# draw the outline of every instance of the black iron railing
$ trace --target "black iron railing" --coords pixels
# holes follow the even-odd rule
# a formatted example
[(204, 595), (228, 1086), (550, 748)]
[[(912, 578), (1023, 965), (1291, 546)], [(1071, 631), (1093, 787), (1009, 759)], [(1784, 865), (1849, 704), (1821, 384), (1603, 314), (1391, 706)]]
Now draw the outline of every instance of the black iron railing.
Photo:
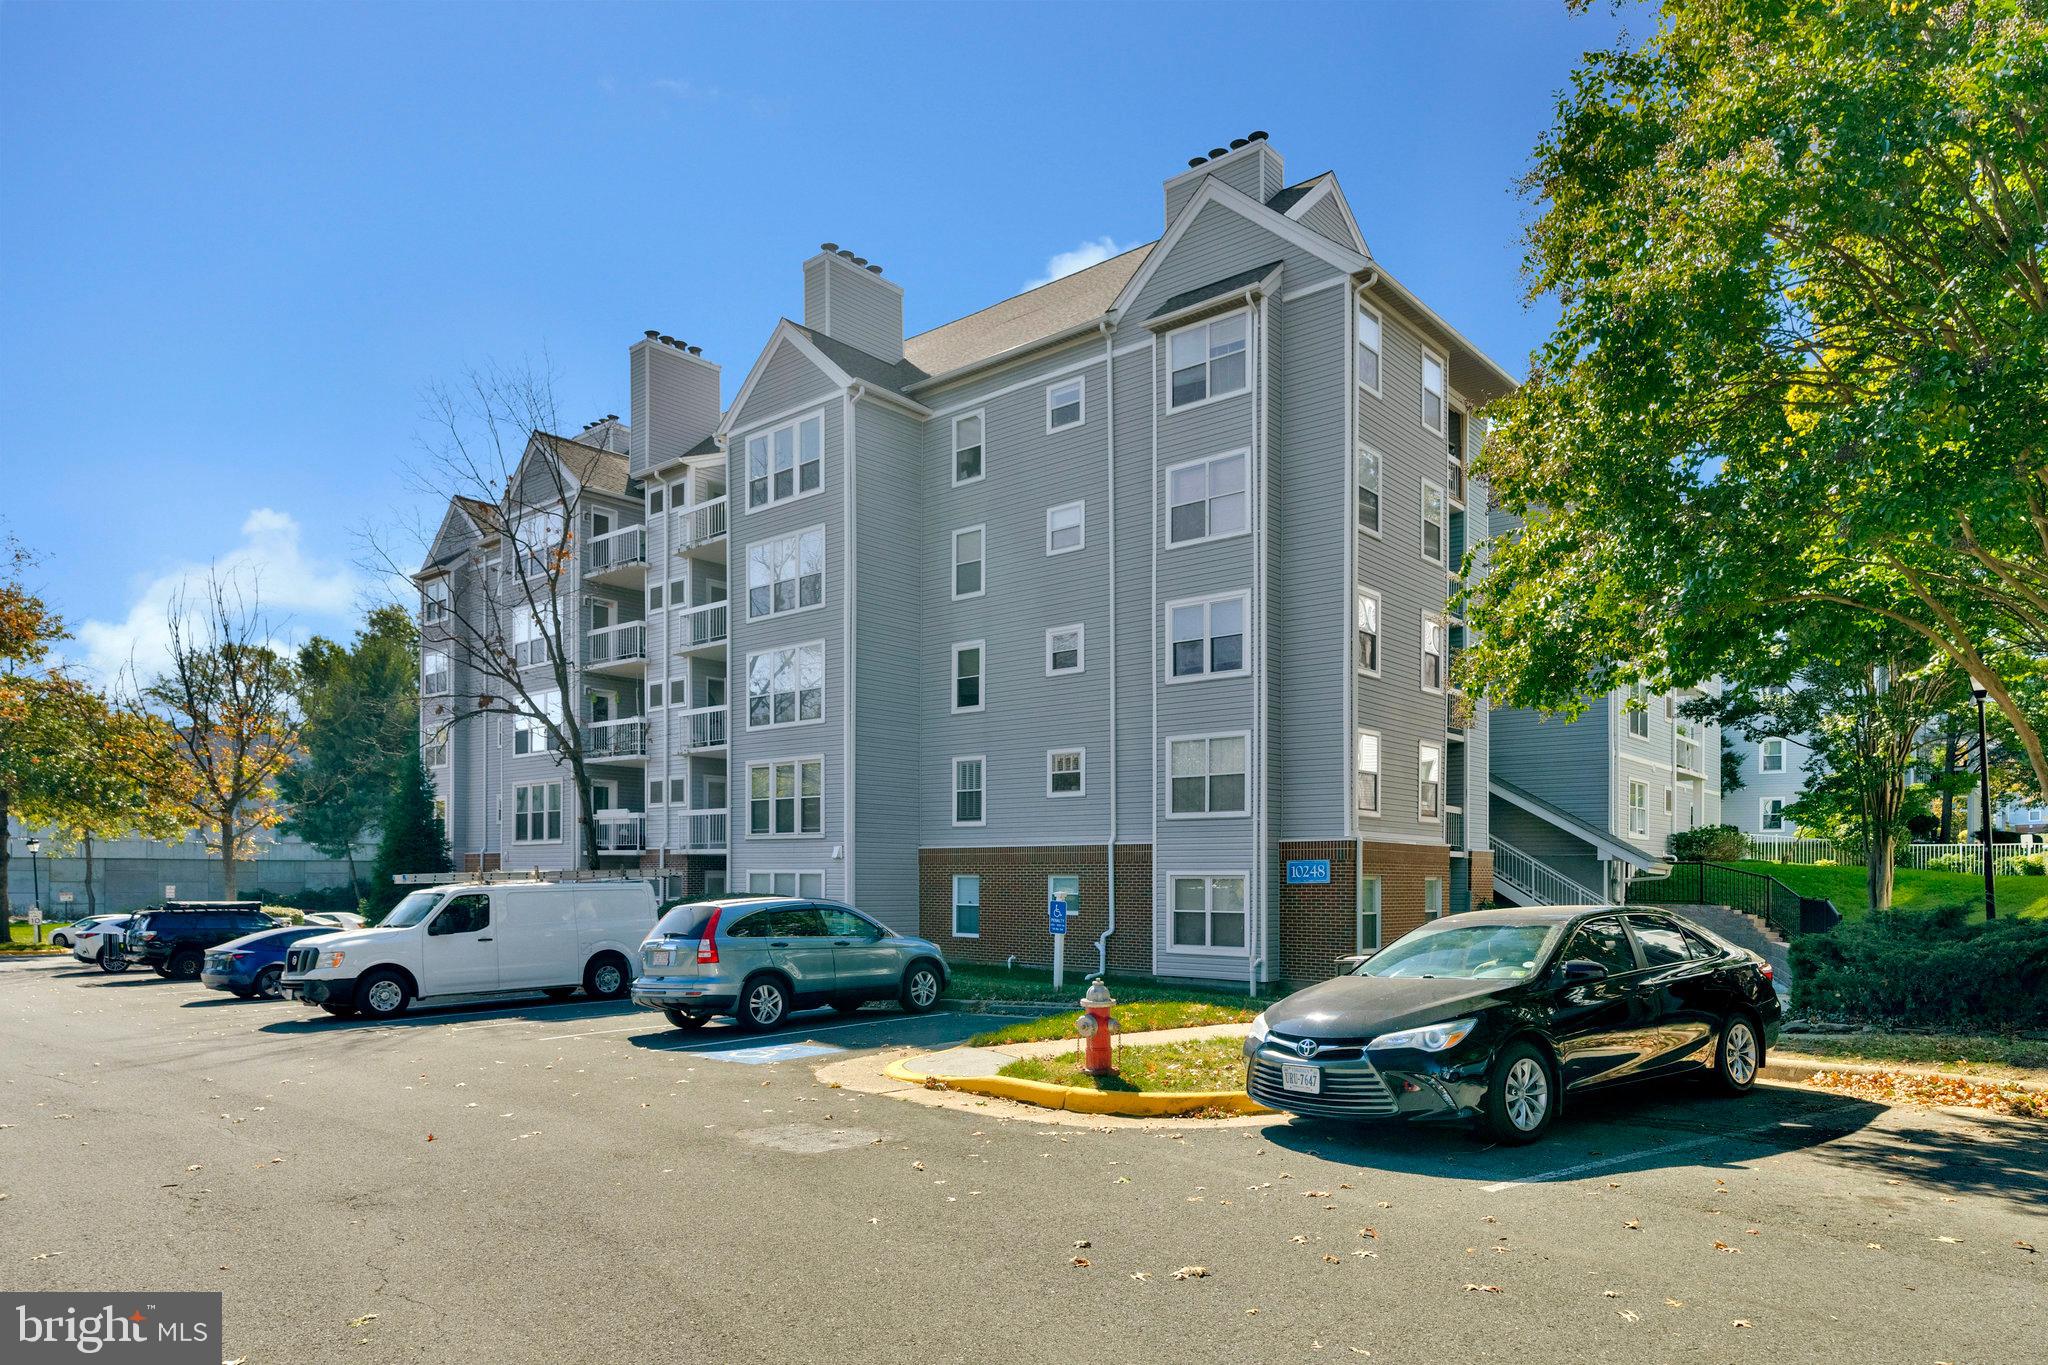
[(1773, 876), (1697, 861), (1675, 863), (1668, 875), (1659, 877), (1639, 876), (1629, 881), (1625, 898), (1630, 904), (1721, 905), (1760, 917), (1786, 941), (1804, 934), (1829, 931), (1842, 919), (1829, 900), (1804, 897)]

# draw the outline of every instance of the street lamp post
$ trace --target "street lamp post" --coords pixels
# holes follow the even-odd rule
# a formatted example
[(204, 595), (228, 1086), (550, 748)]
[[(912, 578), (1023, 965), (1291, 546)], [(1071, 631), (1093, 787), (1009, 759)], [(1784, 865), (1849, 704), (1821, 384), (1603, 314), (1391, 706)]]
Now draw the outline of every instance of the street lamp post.
[(1977, 711), (1979, 747), (1979, 801), (1984, 864), (1983, 868), (1986, 920), (1996, 919), (1992, 821), (1988, 767), (1988, 745), (1986, 725), (1986, 707), (1987, 689), (1976, 685), (1972, 689)]
[[(32, 868), (32, 883), (33, 893), (31, 907), (32, 912), (40, 910), (39, 852), (42, 844), (38, 837), (32, 836), (26, 840), (25, 847), (31, 858)], [(40, 943), (41, 927), (39, 921), (35, 926), (37, 942)]]

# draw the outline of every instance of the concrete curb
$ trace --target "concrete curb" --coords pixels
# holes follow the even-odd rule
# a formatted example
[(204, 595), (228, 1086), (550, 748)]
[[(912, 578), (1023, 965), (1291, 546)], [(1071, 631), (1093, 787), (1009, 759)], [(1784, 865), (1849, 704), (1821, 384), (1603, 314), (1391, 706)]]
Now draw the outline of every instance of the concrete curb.
[(1836, 1059), (1796, 1057), (1791, 1059), (1768, 1060), (1758, 1073), (1764, 1079), (1794, 1083), (1805, 1083), (1822, 1073), (1862, 1076), (1876, 1076), (1888, 1074), (1931, 1077), (1977, 1085), (1989, 1085), (2048, 1095), (2048, 1082), (1957, 1072), (1912, 1065), (1897, 1065)]
[[(1107, 1092), (999, 1076), (973, 1077), (946, 1077), (918, 1071), (904, 1058), (884, 1067), (885, 1076), (913, 1085), (932, 1086), (1008, 1099), (1049, 1109), (1130, 1117), (1182, 1116), (1201, 1111), (1219, 1111), (1232, 1114), (1264, 1114), (1272, 1112), (1241, 1091), (1162, 1092)], [(1130, 1035), (1134, 1040), (1146, 1035)]]

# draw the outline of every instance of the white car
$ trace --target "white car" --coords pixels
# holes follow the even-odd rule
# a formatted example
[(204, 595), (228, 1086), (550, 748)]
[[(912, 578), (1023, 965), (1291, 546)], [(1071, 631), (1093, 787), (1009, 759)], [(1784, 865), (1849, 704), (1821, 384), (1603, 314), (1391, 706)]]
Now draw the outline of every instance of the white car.
[(96, 922), (88, 924), (82, 921), (71, 926), (73, 942), (69, 945), (74, 957), (87, 963), (96, 963), (106, 972), (117, 973), (126, 971), (130, 964), (121, 948), (121, 942), (132, 916), (123, 914), (96, 917)]
[(639, 945), (657, 920), (656, 899), (647, 881), (471, 883), (421, 889), (406, 896), (378, 926), (303, 940), (288, 948), (282, 993), (337, 1015), (397, 1016), (414, 1000), (540, 991), (561, 999), (580, 987), (594, 998), (615, 999), (627, 994)]
[(69, 949), (73, 947), (76, 935), (96, 924), (117, 917), (112, 915), (89, 915), (68, 923), (57, 924), (51, 927), (47, 941), (53, 946)]

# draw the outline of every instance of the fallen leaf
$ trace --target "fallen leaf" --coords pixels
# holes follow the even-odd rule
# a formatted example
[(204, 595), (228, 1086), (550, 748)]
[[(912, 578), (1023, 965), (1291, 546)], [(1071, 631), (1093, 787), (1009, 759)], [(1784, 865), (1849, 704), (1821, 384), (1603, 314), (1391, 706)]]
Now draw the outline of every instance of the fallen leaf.
[(1084, 1256), (1075, 1256), (1070, 1258), (1070, 1264), (1082, 1268), (1088, 1268), (1092, 1263), (1090, 1259)]
[(1173, 1273), (1173, 1278), (1177, 1280), (1205, 1278), (1209, 1276), (1210, 1272), (1206, 1267), (1197, 1265), (1183, 1266)]
[(1630, 1230), (1640, 1230), (1641, 1226), (1640, 1220), (1636, 1219), (1624, 1220), (1623, 1227)]
[(1141, 1281), (1148, 1281), (1151, 1277), (1149, 1273), (1140, 1271), (1141, 1272), (1133, 1272), (1130, 1277), (1134, 1280)]
[(1717, 1240), (1713, 1245), (1715, 1250), (1730, 1254), (1740, 1254), (1739, 1249), (1733, 1247), (1723, 1242)]
[(920, 1171), (925, 1170), (925, 1165), (920, 1159), (912, 1163), (913, 1169)]
[(1939, 1242), (1949, 1244), (1960, 1244), (1960, 1239), (1950, 1236), (1939, 1236), (1934, 1239)]
[(1667, 1297), (1665, 1300), (1667, 1306), (1675, 1308), (1682, 1308), (1684, 1305), (1682, 1301)]
[(1305, 1244), (1309, 1239), (1304, 1235), (1295, 1235), (1289, 1240), (1296, 1244)]
[(1315, 1190), (1303, 1191), (1304, 1197), (1313, 1198), (1329, 1198), (1330, 1195), (1328, 1191)]
[(1259, 1314), (1261, 1310), (1256, 1307), (1249, 1307), (1244, 1310), (1245, 1316), (1255, 1316)]
[(2015, 1239), (2013, 1243), (2015, 1247), (2032, 1254), (2036, 1253), (2036, 1249), (2032, 1243), (2019, 1239)]
[(1341, 1264), (1341, 1259), (1334, 1255), (1325, 1253), (1322, 1258), (1324, 1262), (1331, 1264)]
[(1359, 1230), (1359, 1236), (1374, 1240), (1378, 1240), (1380, 1235), (1375, 1227), (1364, 1227)]
[(360, 1328), (377, 1319), (379, 1314), (372, 1312), (350, 1320), (348, 1325), (354, 1328)]
[(434, 1134), (430, 1133), (424, 1138), (428, 1142), (432, 1142), (436, 1140)]
[(1504, 1292), (1500, 1286), (1471, 1283), (1467, 1283), (1462, 1287), (1467, 1291), (1472, 1291), (1499, 1294)]
[(1622, 1296), (1619, 1291), (1610, 1290), (1603, 1291), (1603, 1297), (1610, 1298), (1618, 1298)]
[(1753, 1323), (1748, 1320), (1738, 1319), (1733, 1321), (1732, 1325), (1737, 1328), (1745, 1329), (1753, 1327)]
[(1624, 1309), (1617, 1309), (1617, 1315), (1627, 1322), (1636, 1322), (1640, 1320), (1640, 1315), (1630, 1310)]

